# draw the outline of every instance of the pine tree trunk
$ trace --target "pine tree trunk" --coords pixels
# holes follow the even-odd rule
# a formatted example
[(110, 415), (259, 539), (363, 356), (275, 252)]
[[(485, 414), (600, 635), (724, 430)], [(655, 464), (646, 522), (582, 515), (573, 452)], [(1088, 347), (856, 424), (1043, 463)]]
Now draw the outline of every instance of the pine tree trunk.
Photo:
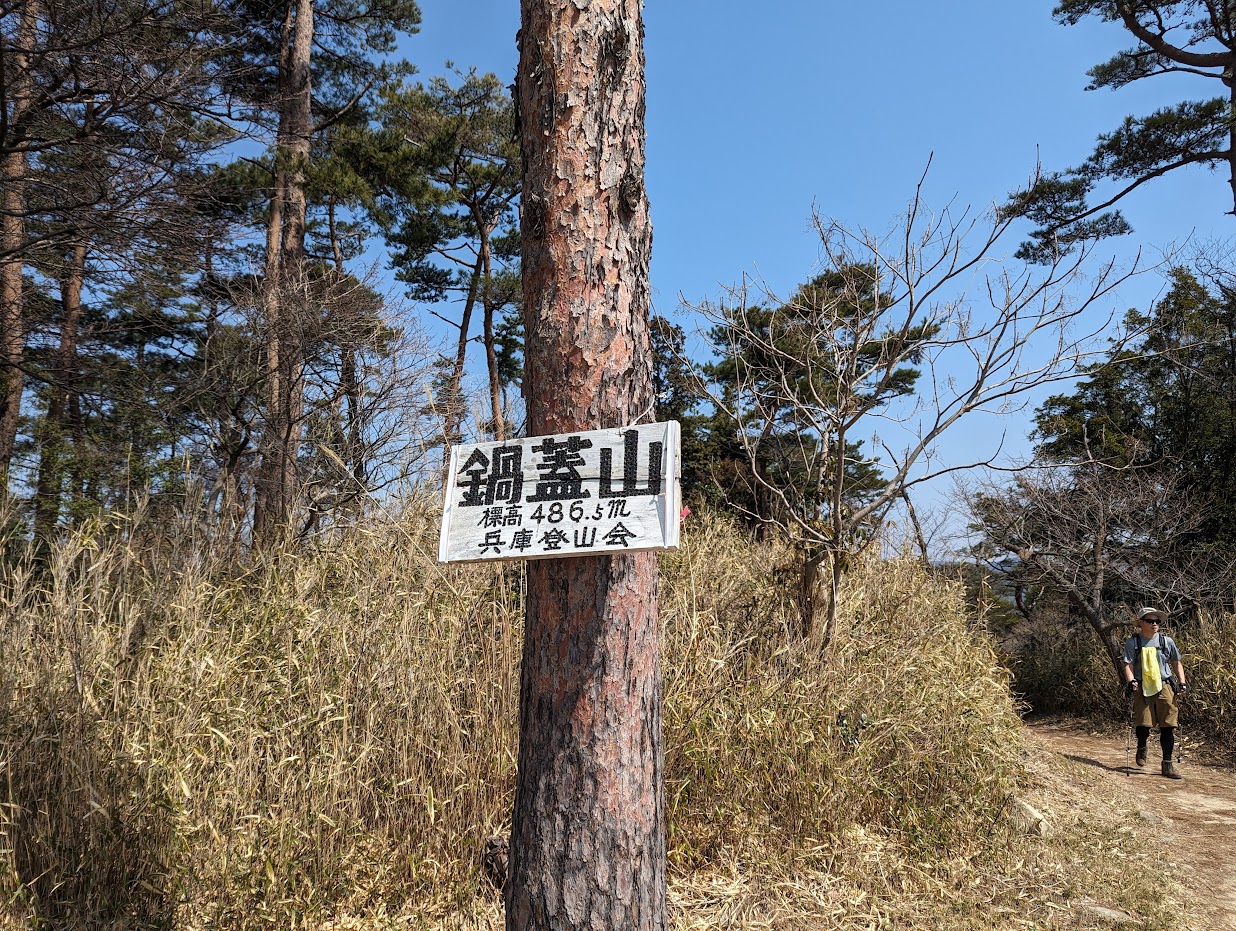
[(489, 384), (492, 436), (495, 441), (504, 441), (506, 436), (505, 413), (502, 402), (502, 389), (498, 366), (495, 338), (495, 308), (493, 304), (492, 285), (492, 259), (489, 243), (492, 230), (487, 227), (482, 227), (482, 252), (485, 258), (481, 299), (483, 310), (483, 338)]
[[(655, 554), (636, 554), (536, 561), (528, 565), (528, 598), (520, 700), (520, 739), (506, 919), (508, 929), (661, 929), (665, 927), (665, 815)], [(640, 0), (523, 0), (517, 85), (524, 170), (522, 231), (526, 337), (525, 393), (531, 434), (554, 434), (633, 423), (649, 409), (653, 397), (648, 323), (651, 232), (644, 186), (644, 78)]]
[(23, 266), (21, 252), (25, 239), (25, 180), (27, 171), (23, 119), (30, 105), (33, 83), (31, 56), (35, 47), (38, 6), (36, 0), (27, 0), (21, 6), (21, 17), (15, 46), (6, 51), (5, 69), (9, 75), (8, 100), (0, 101), (6, 108), (6, 132), (2, 141), (8, 149), (0, 176), (0, 256), (0, 319), (0, 477), (0, 494), (7, 494), (9, 471), (19, 422), (24, 382), (24, 345)]
[(297, 0), (296, 26), (289, 75), (286, 142), (289, 162), (284, 208), (284, 231), (281, 243), (280, 275), (282, 300), (281, 318), (284, 322), (281, 365), (282, 417), (287, 429), (279, 438), (281, 521), (289, 520), (298, 490), (298, 459), (304, 412), (304, 387), (303, 382), (305, 313), (312, 313), (305, 270), (305, 246), (307, 222), (307, 172), (311, 149), (312, 126), (310, 65), (314, 32), (314, 8), (312, 0)]
[(260, 441), (261, 454), (255, 479), (254, 536), (258, 539), (264, 538), (274, 520), (275, 501), (278, 491), (275, 485), (276, 472), (273, 468), (275, 439), (280, 426), (275, 421), (278, 409), (277, 400), (282, 394), (280, 387), (281, 354), (280, 325), (280, 244), (282, 232), (284, 186), (282, 169), (276, 166), (268, 219), (263, 301), (264, 305), (264, 334), (266, 393), (266, 414)]
[(67, 432), (68, 411), (77, 380), (77, 340), (82, 308), (81, 298), (84, 281), (87, 246), (79, 243), (73, 250), (61, 284), (62, 317), (59, 342), (52, 374), (54, 380), (49, 389), (49, 398), (41, 430), (40, 458), (36, 490), (34, 532), (36, 538), (49, 542), (60, 517), (63, 479), (63, 454)]
[(283, 32), (279, 82), (280, 113), (276, 159), (276, 177), (267, 242), (266, 279), (268, 405), (254, 519), (256, 537), (267, 540), (276, 538), (289, 523), (298, 490), (297, 469), (304, 408), (302, 318), (308, 307), (304, 266), (307, 203), (305, 187), (312, 131), (310, 67), (314, 27), (313, 0), (290, 0)]
[(253, 533), (255, 540), (264, 540), (272, 533), (271, 528), (276, 522), (278, 488), (275, 449), (280, 426), (277, 422), (278, 400), (282, 394), (280, 383), (281, 359), (281, 306), (285, 303), (281, 298), (281, 249), (287, 168), (285, 151), (288, 130), (284, 103), (295, 25), (296, 1), (290, 0), (285, 8), (280, 39), (277, 88), (279, 113), (271, 194), (267, 220), (263, 290), (263, 330), (265, 357), (266, 395), (265, 421), (259, 443), (260, 453), (254, 484)]

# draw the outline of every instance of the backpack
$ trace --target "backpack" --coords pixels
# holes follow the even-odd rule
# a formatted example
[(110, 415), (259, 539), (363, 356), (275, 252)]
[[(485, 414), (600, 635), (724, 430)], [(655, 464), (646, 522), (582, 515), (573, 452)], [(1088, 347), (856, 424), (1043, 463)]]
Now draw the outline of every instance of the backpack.
[[(1165, 666), (1169, 671), (1163, 682), (1174, 685), (1174, 678), (1171, 673), (1171, 655), (1167, 647), (1168, 637), (1161, 632), (1156, 634), (1160, 641), (1156, 648), (1159, 656), (1161, 667)], [(1142, 649), (1149, 644), (1149, 640), (1144, 641), (1139, 632), (1128, 639), (1137, 641), (1134, 655), (1135, 661)], [(1136, 678), (1140, 678), (1140, 673)]]

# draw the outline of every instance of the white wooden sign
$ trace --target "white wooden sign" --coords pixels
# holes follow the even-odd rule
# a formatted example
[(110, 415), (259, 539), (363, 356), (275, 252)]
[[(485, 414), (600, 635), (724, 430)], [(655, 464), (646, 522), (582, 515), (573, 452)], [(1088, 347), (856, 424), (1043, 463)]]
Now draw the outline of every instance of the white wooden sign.
[(678, 548), (681, 500), (680, 424), (673, 422), (452, 447), (438, 554), (439, 562), (553, 557)]

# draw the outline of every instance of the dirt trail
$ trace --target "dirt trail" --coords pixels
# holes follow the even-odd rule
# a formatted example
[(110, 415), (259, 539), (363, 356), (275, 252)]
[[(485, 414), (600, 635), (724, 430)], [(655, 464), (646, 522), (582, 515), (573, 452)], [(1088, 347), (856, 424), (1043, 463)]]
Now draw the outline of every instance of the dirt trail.
[(1151, 737), (1151, 761), (1143, 771), (1135, 767), (1131, 757), (1126, 771), (1125, 746), (1122, 738), (1096, 734), (1079, 727), (1059, 724), (1033, 725), (1030, 733), (1047, 748), (1077, 762), (1102, 769), (1110, 780), (1118, 780), (1133, 795), (1137, 807), (1152, 817), (1162, 817), (1166, 823), (1161, 826), (1164, 845), (1163, 861), (1179, 865), (1173, 877), (1191, 893), (1191, 905), (1198, 918), (1194, 931), (1236, 931), (1236, 772), (1190, 761), (1186, 744), (1181, 782), (1164, 778), (1159, 773), (1157, 733)]

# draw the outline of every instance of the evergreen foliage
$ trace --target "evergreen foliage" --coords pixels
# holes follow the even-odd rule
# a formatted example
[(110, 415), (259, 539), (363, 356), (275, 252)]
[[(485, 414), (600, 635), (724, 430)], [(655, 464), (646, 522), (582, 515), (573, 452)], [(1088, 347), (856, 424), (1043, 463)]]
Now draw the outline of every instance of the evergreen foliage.
[(1183, 624), (1205, 613), (1230, 610), (1236, 578), (1236, 511), (1233, 504), (1236, 445), (1236, 306), (1224, 273), (1208, 282), (1179, 266), (1170, 272), (1171, 289), (1147, 311), (1130, 310), (1124, 322), (1139, 339), (1113, 344), (1107, 357), (1084, 368), (1084, 376), (1071, 393), (1050, 396), (1035, 413), (1036, 459), (1004, 487), (989, 485), (972, 496), (970, 507), (981, 541), (972, 552), (999, 577), (998, 590), (1031, 625), (1032, 640), (1039, 625), (1056, 623), (1061, 613), (1090, 627), (1102, 645), (1116, 682), (1122, 681), (1122, 644), (1132, 622), (1132, 609), (1141, 604), (1163, 605)]
[[(864, 502), (881, 483), (880, 471), (862, 454), (861, 443), (837, 437), (821, 426), (835, 421), (831, 413), (844, 411), (840, 420), (847, 424), (912, 392), (918, 373), (911, 365), (899, 365), (885, 378), (850, 392), (850, 372), (838, 368), (852, 361), (856, 370), (868, 370), (896, 353), (889, 341), (921, 342), (931, 328), (915, 326), (903, 334), (862, 335), (869, 321), (888, 308), (891, 297), (879, 287), (877, 270), (868, 264), (830, 269), (798, 287), (788, 300), (775, 307), (754, 306), (711, 329), (709, 337), (721, 358), (702, 367), (702, 375), (717, 387), (719, 403), (707, 421), (701, 468), (710, 468), (726, 501), (755, 526), (793, 522), (792, 513), (810, 521), (823, 521), (833, 489), (828, 479), (836, 470), (833, 462), (840, 462), (844, 481), (840, 496), (851, 505)], [(737, 439), (738, 431), (748, 432), (755, 457), (749, 457)], [(834, 350), (858, 340), (853, 361)], [(777, 492), (770, 496), (766, 484)]]
[(1130, 311), (1125, 321), (1131, 330), (1146, 333), (1139, 343), (1113, 351), (1108, 358), (1090, 366), (1072, 394), (1051, 396), (1037, 412), (1035, 421), (1039, 455), (1055, 462), (1095, 461), (1114, 469), (1149, 470), (1175, 476), (1182, 493), (1190, 496), (1206, 515), (1196, 532), (1198, 540), (1236, 547), (1236, 292), (1217, 283), (1209, 287), (1187, 268), (1177, 267), (1170, 272), (1170, 291), (1147, 312)]
[(489, 387), (488, 433), (503, 438), (514, 425), (508, 422), (506, 389), (518, 376), (511, 349), (512, 321), (522, 313), (518, 205), (522, 181), (513, 105), (507, 90), (495, 76), (471, 71), (409, 87), (388, 89), (378, 113), (383, 129), (374, 136), (377, 159), (388, 166), (376, 183), (379, 211), (397, 278), (407, 284), (411, 295), (423, 301), (457, 300), (463, 304), (457, 319), (447, 320), (459, 330), (453, 359), (444, 359), (438, 391), (445, 443), (457, 442), (467, 411), (462, 386), (475, 311), (479, 308)]
[[(1128, 116), (1118, 128), (1099, 136), (1093, 153), (1080, 165), (1038, 177), (1028, 189), (1016, 193), (1005, 207), (1008, 214), (1028, 217), (1039, 226), (1018, 256), (1042, 262), (1087, 240), (1130, 232), (1130, 227), (1115, 205), (1138, 187), (1174, 171), (1197, 164), (1215, 170), (1226, 167), (1232, 190), (1231, 205), (1236, 209), (1236, 150), (1232, 145), (1233, 74), (1236, 70), (1236, 12), (1226, 3), (1201, 3), (1189, 0), (1062, 0), (1053, 11), (1059, 23), (1071, 26), (1090, 18), (1122, 24), (1137, 43), (1091, 69), (1088, 90), (1115, 89), (1168, 74), (1187, 74), (1205, 79), (1218, 96), (1183, 100), (1143, 116)], [(1101, 203), (1091, 204), (1096, 190), (1103, 190)], [(1099, 186), (1107, 182), (1115, 182), (1114, 194)]]
[[(154, 6), (135, 0), (89, 8), (32, 0), (4, 11), (6, 97), (0, 135), (5, 191), (4, 280), (0, 302), (8, 392), (1, 404), (0, 459), (11, 496), (27, 499), (37, 535), (47, 538), (101, 510), (127, 506), (143, 494), (217, 512), (239, 533), (252, 522), (258, 451), (279, 428), (271, 404), (273, 333), (296, 358), (292, 391), (304, 393), (284, 426), (293, 442), (299, 513), (308, 528), (398, 474), (390, 413), (425, 353), (400, 357), (414, 331), (355, 269), (366, 247), (365, 213), (379, 209), (360, 141), (371, 133), (374, 94), (413, 70), (392, 57), (398, 36), (416, 29), (421, 14), (413, 0), (321, 2), (304, 6), (263, 0)], [(293, 255), (266, 236), (273, 218), (283, 210), (289, 178), (305, 190), (305, 244), (292, 314), (268, 315), (272, 256)], [(286, 132), (291, 42), (298, 31), (312, 38), (309, 156), (290, 157)], [(398, 433), (405, 448), (418, 426), (413, 416)]]

